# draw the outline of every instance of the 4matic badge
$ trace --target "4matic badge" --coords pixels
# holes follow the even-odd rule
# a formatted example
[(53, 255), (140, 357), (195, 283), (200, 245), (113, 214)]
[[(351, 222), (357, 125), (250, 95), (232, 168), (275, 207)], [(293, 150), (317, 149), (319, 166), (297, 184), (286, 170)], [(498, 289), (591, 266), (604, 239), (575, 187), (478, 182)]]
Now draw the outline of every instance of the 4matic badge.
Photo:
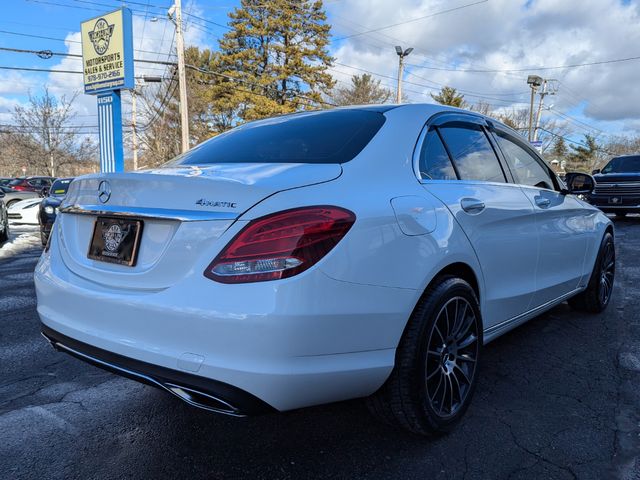
[(218, 201), (213, 201), (202, 198), (195, 202), (197, 205), (209, 207), (217, 207), (232, 208), (236, 208), (237, 204), (236, 202)]
[(114, 28), (113, 24), (109, 25), (107, 21), (103, 18), (97, 20), (93, 30), (88, 32), (89, 37), (93, 45), (94, 49), (98, 55), (103, 55), (108, 50), (110, 41)]

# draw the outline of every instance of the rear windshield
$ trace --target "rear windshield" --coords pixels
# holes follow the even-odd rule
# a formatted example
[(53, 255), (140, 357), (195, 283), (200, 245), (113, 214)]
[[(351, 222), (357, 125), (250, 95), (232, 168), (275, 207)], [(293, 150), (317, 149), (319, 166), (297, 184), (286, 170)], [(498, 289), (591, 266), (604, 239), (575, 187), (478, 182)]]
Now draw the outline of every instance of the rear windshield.
[(50, 196), (65, 196), (72, 180), (73, 179), (59, 179), (61, 180), (56, 180), (53, 184), (50, 189)]
[(344, 163), (354, 158), (372, 139), (384, 123), (385, 117), (380, 112), (360, 110), (331, 110), (287, 115), (249, 123), (214, 137), (169, 162), (166, 166), (185, 165), (199, 165), (219, 163), (311, 163), (315, 164)]
[(606, 174), (609, 173), (640, 173), (640, 156), (629, 156), (627, 157), (618, 157), (614, 158), (602, 169), (602, 173)]

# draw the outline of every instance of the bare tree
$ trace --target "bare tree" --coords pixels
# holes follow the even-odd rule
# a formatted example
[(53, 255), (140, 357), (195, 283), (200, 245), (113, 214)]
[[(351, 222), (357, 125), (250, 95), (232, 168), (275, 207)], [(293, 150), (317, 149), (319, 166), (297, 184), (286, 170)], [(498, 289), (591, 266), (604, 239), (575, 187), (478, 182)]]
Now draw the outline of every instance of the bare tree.
[(69, 98), (63, 96), (58, 100), (45, 88), (43, 95), (38, 97), (30, 94), (28, 106), (15, 106), (13, 114), (13, 124), (10, 131), (13, 162), (20, 162), (27, 167), (29, 172), (54, 176), (59, 175), (65, 171), (76, 174), (80, 163), (95, 159), (96, 144), (88, 137), (81, 134), (81, 127), (73, 124), (75, 116), (72, 110), (73, 103), (77, 96), (77, 92)]

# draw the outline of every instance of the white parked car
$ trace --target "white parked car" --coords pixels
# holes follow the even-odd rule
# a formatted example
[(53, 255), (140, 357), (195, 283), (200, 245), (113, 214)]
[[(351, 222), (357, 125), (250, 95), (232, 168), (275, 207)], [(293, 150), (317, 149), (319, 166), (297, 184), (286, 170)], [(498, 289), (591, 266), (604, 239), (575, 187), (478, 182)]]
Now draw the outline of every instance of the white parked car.
[(38, 215), (39, 210), (38, 208), (43, 198), (38, 197), (36, 198), (31, 198), (13, 203), (8, 207), (8, 217), (10, 222), (25, 224), (32, 224), (37, 225), (39, 224)]
[(104, 368), (161, 387), (193, 405), (237, 416), (275, 410), (280, 411), (365, 396), (372, 412), (413, 432), (424, 433), (447, 430), (464, 414), (475, 389), (483, 344), (564, 301), (589, 312), (601, 312), (610, 301), (615, 269), (614, 230), (608, 217), (572, 194), (587, 194), (594, 186), (589, 175), (571, 175), (567, 189), (520, 135), (494, 120), (469, 112), (433, 105), (390, 105), (307, 112), (250, 123), (207, 141), (163, 167), (139, 172), (89, 175), (75, 180), (71, 185), (35, 275), (42, 332), (56, 348)]

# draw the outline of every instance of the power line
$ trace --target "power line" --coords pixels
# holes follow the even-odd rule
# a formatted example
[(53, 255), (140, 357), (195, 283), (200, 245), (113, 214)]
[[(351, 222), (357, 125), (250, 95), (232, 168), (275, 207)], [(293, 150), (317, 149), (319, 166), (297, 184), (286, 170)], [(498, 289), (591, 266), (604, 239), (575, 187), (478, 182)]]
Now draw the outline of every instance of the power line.
[[(60, 52), (53, 52), (49, 50), (42, 50), (20, 49), (16, 48), (0, 47), (0, 51), (6, 51), (16, 53), (27, 53), (39, 55), (48, 55), (66, 57), (82, 59), (82, 54), (75, 54)], [(138, 59), (134, 59), (134, 62), (139, 63), (156, 64), (172, 66), (177, 65), (173, 62), (154, 60)]]
[[(58, 38), (54, 37), (45, 36), (30, 34), (19, 32), (15, 32), (4, 30), (0, 30), (0, 34), (4, 34), (34, 38), (44, 39), (48, 40), (66, 42), (77, 44), (81, 44), (81, 41), (75, 40)], [(157, 56), (158, 52), (151, 51), (138, 49), (134, 49), (135, 52), (152, 54)]]
[(489, 2), (486, 0), (481, 0), (475, 2), (448, 9), (423, 16), (392, 24), (368, 30), (368, 31), (361, 32), (337, 38), (333, 41), (337, 41), (355, 37), (369, 33), (376, 32), (418, 21), (448, 13), (470, 7), (476, 5)]
[(575, 68), (598, 65), (610, 64), (631, 61), (640, 60), (640, 56), (634, 56), (623, 58), (598, 61), (582, 63), (568, 64), (558, 66), (546, 67), (531, 67), (515, 69), (464, 69), (446, 68), (423, 66), (412, 64), (407, 64), (415, 68), (422, 69), (457, 72), (472, 73), (494, 73), (517, 72), (543, 71), (561, 69)]
[[(238, 78), (228, 75), (208, 70), (192, 65), (187, 64), (185, 67), (199, 72), (205, 74), (216, 76), (231, 81), (243, 83), (251, 86), (260, 88), (266, 91), (271, 90), (278, 94), (287, 94), (286, 90), (281, 91), (268, 85), (262, 85), (251, 82), (244, 79)], [(300, 99), (300, 98), (308, 100), (317, 104), (321, 104), (331, 106), (338, 106), (335, 104), (319, 100), (297, 93), (295, 98)]]

